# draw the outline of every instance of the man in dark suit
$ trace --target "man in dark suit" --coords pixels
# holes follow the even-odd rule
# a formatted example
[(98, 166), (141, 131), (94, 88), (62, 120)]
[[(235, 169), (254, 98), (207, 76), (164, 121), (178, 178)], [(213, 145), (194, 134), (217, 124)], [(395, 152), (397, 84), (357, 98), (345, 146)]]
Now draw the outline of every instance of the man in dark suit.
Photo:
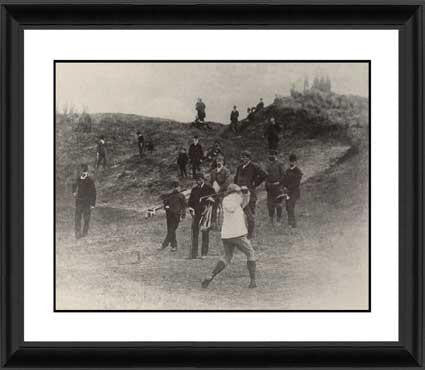
[(281, 130), (279, 125), (276, 122), (274, 117), (271, 117), (269, 123), (266, 127), (265, 131), (265, 135), (264, 135), (268, 142), (268, 147), (269, 151), (277, 151), (279, 142), (279, 134)]
[(258, 164), (253, 163), (251, 160), (251, 154), (247, 151), (243, 151), (241, 154), (241, 165), (237, 169), (234, 181), (235, 184), (239, 185), (242, 189), (247, 188), (250, 192), (250, 200), (248, 204), (244, 209), (247, 218), (248, 228), (248, 239), (253, 239), (255, 232), (255, 211), (257, 198), (256, 193), (256, 188), (266, 179), (267, 175)]
[(260, 112), (263, 108), (264, 110), (264, 105), (263, 98), (260, 98), (260, 100), (256, 107), (256, 112)]
[(283, 180), (283, 184), (285, 188), (286, 192), (289, 197), (286, 201), (286, 209), (288, 216), (288, 223), (292, 228), (296, 228), (295, 207), (296, 202), (300, 197), (300, 187), (301, 179), (303, 175), (302, 171), (297, 167), (297, 158), (295, 154), (291, 154), (289, 158), (290, 164), (289, 168), (285, 172)]
[(230, 119), (231, 123), (230, 126), (233, 132), (237, 134), (238, 126), (239, 111), (238, 111), (236, 106), (234, 106), (232, 112), (231, 110)]
[(198, 136), (194, 136), (193, 141), (194, 142), (190, 145), (188, 155), (189, 153), (189, 159), (191, 163), (192, 169), (192, 173), (194, 179), (200, 170), (200, 166), (204, 156), (203, 148), (199, 142), (199, 138)]
[(177, 180), (173, 184), (173, 189), (171, 193), (167, 194), (164, 198), (164, 208), (166, 212), (167, 230), (167, 234), (165, 239), (162, 244), (161, 249), (165, 249), (170, 243), (172, 248), (171, 251), (174, 252), (177, 250), (177, 246), (176, 231), (179, 225), (181, 219), (185, 218), (186, 210), (186, 201), (185, 197), (181, 192), (180, 184)]
[(96, 163), (96, 168), (97, 170), (102, 163), (103, 168), (107, 167), (106, 166), (107, 158), (106, 147), (105, 138), (103, 135), (99, 137), (99, 140), (97, 144)]
[[(75, 221), (75, 237), (78, 239), (82, 237), (85, 237), (88, 233), (90, 221), (91, 211), (95, 206), (96, 202), (96, 190), (94, 182), (88, 175), (88, 166), (84, 163), (81, 167), (81, 174), (73, 185), (73, 194), (76, 200)], [(83, 231), (81, 234), (81, 221), (83, 217), (84, 219)]]
[[(192, 241), (191, 258), (194, 259), (198, 258), (198, 243), (200, 228), (200, 224), (203, 213), (209, 204), (214, 202), (214, 197), (215, 192), (213, 188), (205, 182), (205, 178), (203, 174), (196, 174), (196, 186), (191, 191), (188, 203), (189, 211), (193, 218), (192, 221)], [(202, 230), (202, 237), (201, 258), (205, 258), (207, 256), (209, 247), (209, 229), (205, 230)]]
[(271, 151), (269, 155), (269, 161), (266, 167), (267, 179), (266, 177), (265, 185), (267, 193), (267, 204), (271, 226), (274, 224), (274, 214), (276, 213), (278, 224), (281, 220), (282, 212), (283, 188), (282, 183), (284, 174), (285, 172), (282, 164), (277, 159), (277, 151)]

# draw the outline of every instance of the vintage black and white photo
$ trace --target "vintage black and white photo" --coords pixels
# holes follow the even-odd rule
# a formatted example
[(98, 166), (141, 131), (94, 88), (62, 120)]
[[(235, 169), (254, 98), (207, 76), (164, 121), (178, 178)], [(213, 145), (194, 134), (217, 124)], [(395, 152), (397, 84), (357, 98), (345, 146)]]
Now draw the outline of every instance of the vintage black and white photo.
[(370, 304), (370, 62), (361, 61), (55, 61), (55, 310), (149, 311), (369, 311)]

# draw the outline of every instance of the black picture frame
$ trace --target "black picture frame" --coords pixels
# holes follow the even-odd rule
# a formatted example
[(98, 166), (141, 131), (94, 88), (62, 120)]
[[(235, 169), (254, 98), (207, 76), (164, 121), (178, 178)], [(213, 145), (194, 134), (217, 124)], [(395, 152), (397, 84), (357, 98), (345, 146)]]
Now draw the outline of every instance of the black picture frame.
[[(318, 0), (266, 1), (218, 1), (198, 3), (194, 1), (122, 1), (93, 0), (89, 2), (57, 0), (38, 0), (30, 2), (19, 0), (1, 0), (0, 5), (1, 29), (1, 306), (1, 366), (20, 368), (62, 368), (66, 367), (85, 368), (178, 368), (231, 368), (296, 367), (300, 368), (325, 367), (344, 368), (351, 367), (389, 367), (394, 368), (423, 367), (424, 341), (423, 270), (424, 263), (423, 246), (423, 186), (424, 102), (423, 98), (424, 76), (424, 1), (339, 0), (335, 1)], [(399, 29), (399, 265), (399, 342), (393, 342), (165, 342), (146, 343), (98, 342), (24, 342), (23, 225), (24, 215), (23, 183), (23, 99), (24, 95), (23, 72), (23, 34), (25, 29), (134, 29), (141, 28), (164, 29), (215, 29), (232, 28), (257, 29)]]

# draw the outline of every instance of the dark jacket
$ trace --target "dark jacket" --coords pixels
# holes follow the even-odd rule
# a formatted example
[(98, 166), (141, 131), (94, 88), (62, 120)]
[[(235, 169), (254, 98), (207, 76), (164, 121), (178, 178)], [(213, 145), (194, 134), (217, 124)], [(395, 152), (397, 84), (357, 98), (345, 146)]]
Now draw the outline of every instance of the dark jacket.
[(230, 120), (232, 123), (237, 122), (238, 122), (239, 112), (234, 110), (233, 109), (230, 116)]
[[(189, 199), (188, 204), (188, 206), (194, 209), (195, 210), (195, 214), (200, 215), (203, 211), (208, 203), (207, 198), (215, 194), (214, 190), (211, 186), (206, 183), (205, 182), (201, 188), (197, 185), (193, 188), (192, 188)], [(199, 199), (202, 197), (206, 197), (201, 200)]]
[(271, 184), (276, 182), (283, 183), (283, 180), (285, 172), (283, 166), (280, 162), (276, 160), (276, 161), (272, 162), (268, 162), (266, 169), (267, 176), (266, 181), (266, 185)]
[(194, 143), (192, 143), (189, 148), (189, 157), (192, 162), (199, 162), (203, 159), (204, 155), (202, 147), (200, 143), (199, 142), (196, 146)]
[(225, 167), (224, 167), (218, 172), (216, 168), (211, 172), (210, 177), (210, 184), (213, 185), (214, 181), (216, 181), (220, 187), (219, 192), (222, 192), (226, 190), (229, 185), (231, 180), (230, 177), (230, 170)]
[(106, 156), (106, 147), (104, 142), (103, 144), (100, 140), (97, 145), (97, 153), (101, 156)]
[(187, 205), (185, 197), (181, 192), (174, 191), (165, 196), (164, 201), (164, 205), (166, 212), (168, 212), (172, 213), (176, 215), (184, 215)]
[(82, 180), (80, 176), (73, 185), (73, 193), (76, 193), (76, 206), (82, 206), (87, 207), (92, 206), (94, 207), (96, 203), (96, 190), (94, 182), (90, 177), (83, 179)]
[(152, 152), (154, 149), (154, 145), (152, 141), (150, 140), (151, 141), (147, 141), (146, 146), (146, 148), (147, 150)]
[(276, 122), (275, 124), (270, 124), (266, 127), (265, 132), (265, 137), (269, 140), (278, 141), (279, 139), (279, 137), (280, 127), (279, 127)]
[(179, 153), (177, 160), (177, 164), (182, 166), (186, 166), (187, 164), (189, 159), (186, 153)]
[(252, 191), (262, 183), (266, 178), (267, 174), (262, 170), (260, 166), (250, 161), (245, 168), (241, 164), (237, 169), (234, 181), (234, 183), (240, 186), (246, 186)]
[(263, 109), (264, 108), (264, 104), (263, 102), (259, 102), (256, 107), (256, 111), (259, 111)]
[(205, 112), (206, 107), (204, 103), (202, 102), (197, 102), (195, 108), (196, 106), (196, 110), (199, 112), (203, 112), (201, 113)]
[(138, 135), (138, 144), (139, 146), (143, 146), (144, 144), (144, 139), (143, 135)]
[(300, 187), (301, 179), (303, 175), (302, 171), (297, 167), (293, 168), (294, 169), (288, 168), (285, 172), (285, 174), (283, 180), (283, 184), (287, 189), (287, 193), (291, 198), (298, 199), (300, 196)]

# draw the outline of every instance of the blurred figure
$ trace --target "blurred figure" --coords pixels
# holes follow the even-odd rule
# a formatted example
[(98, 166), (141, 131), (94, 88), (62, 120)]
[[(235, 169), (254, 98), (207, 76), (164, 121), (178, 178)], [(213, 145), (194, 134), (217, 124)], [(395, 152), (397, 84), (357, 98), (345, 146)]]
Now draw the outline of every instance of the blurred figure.
[(105, 138), (103, 135), (99, 137), (99, 140), (97, 144), (96, 161), (96, 168), (97, 170), (101, 164), (105, 169), (107, 162), (107, 156)]
[[(209, 185), (205, 183), (205, 178), (203, 174), (200, 173), (196, 175), (196, 186), (192, 188), (188, 201), (189, 211), (192, 217), (192, 241), (191, 254), (190, 258), (194, 259), (198, 258), (198, 251), (199, 233), (201, 230), (200, 225), (202, 216), (207, 207), (215, 201), (213, 197), (215, 193), (214, 189)], [(209, 248), (209, 229), (201, 231), (202, 237), (201, 258), (203, 259), (207, 256)]]
[(260, 98), (260, 100), (256, 107), (256, 112), (258, 112), (264, 109), (264, 105), (263, 98)]
[(215, 231), (219, 229), (219, 222), (218, 217), (219, 213), (222, 209), (222, 201), (224, 193), (229, 185), (231, 180), (230, 178), (231, 174), (229, 169), (225, 167), (224, 158), (223, 156), (219, 155), (216, 160), (216, 167), (212, 171), (210, 175), (210, 184), (213, 188), (216, 194), (216, 201), (213, 206), (212, 221), (212, 227)]
[(286, 209), (288, 216), (288, 225), (295, 229), (297, 225), (295, 213), (295, 206), (297, 201), (300, 197), (300, 185), (303, 174), (301, 170), (297, 166), (297, 158), (295, 154), (291, 154), (289, 157), (290, 166), (285, 172), (283, 182), (284, 187), (289, 199), (286, 200)]
[[(88, 164), (81, 164), (81, 170), (80, 175), (77, 179), (73, 186), (73, 195), (75, 198), (75, 235), (76, 239), (84, 237), (88, 234), (90, 222), (91, 210), (95, 207), (96, 201), (96, 190), (94, 182), (89, 176), (88, 171)], [(82, 217), (84, 220), (84, 224), (82, 234), (81, 231), (81, 223)]]
[(154, 150), (154, 145), (152, 139), (149, 139), (146, 143), (146, 150), (149, 151), (150, 155)]
[(240, 159), (241, 163), (236, 172), (234, 183), (242, 188), (245, 187), (250, 191), (250, 199), (248, 205), (243, 208), (247, 218), (248, 230), (247, 239), (253, 239), (255, 232), (255, 216), (257, 196), (256, 195), (256, 188), (266, 179), (266, 174), (259, 165), (252, 162), (250, 152), (246, 151), (242, 151)]
[(177, 250), (177, 244), (176, 231), (179, 225), (181, 219), (184, 219), (186, 214), (186, 205), (187, 207), (185, 196), (181, 192), (180, 182), (176, 181), (172, 183), (173, 189), (164, 199), (164, 208), (166, 212), (167, 234), (164, 240), (160, 249), (164, 249), (171, 244), (171, 251), (174, 252)]
[(238, 123), (239, 111), (238, 111), (236, 106), (234, 106), (232, 112), (231, 110), (230, 119), (230, 124), (231, 130), (235, 133), (237, 133), (238, 129)]
[(143, 135), (142, 134), (140, 131), (137, 131), (137, 139), (139, 154), (140, 158), (144, 157), (143, 156), (145, 144)]
[(264, 135), (268, 142), (268, 147), (269, 151), (275, 151), (278, 149), (280, 128), (277, 124), (274, 117), (271, 117), (268, 125), (265, 130), (265, 135)]
[(186, 150), (185, 148), (181, 148), (177, 158), (177, 162), (179, 170), (179, 176), (183, 177), (181, 178), (186, 178), (187, 176), (187, 171), (186, 167), (189, 160), (189, 158), (186, 152)]
[(197, 174), (200, 170), (200, 166), (203, 160), (204, 156), (203, 148), (199, 142), (199, 138), (196, 134), (193, 138), (193, 143), (190, 145), (189, 150), (189, 159), (191, 163), (192, 169), (192, 175), (195, 180)]
[(274, 223), (274, 216), (276, 211), (277, 223), (281, 221), (282, 214), (283, 188), (284, 169), (282, 164), (277, 160), (277, 152), (271, 151), (269, 157), (269, 161), (266, 167), (267, 176), (265, 181), (265, 185), (267, 193), (267, 204), (270, 222), (273, 226)]
[(219, 156), (224, 156), (220, 143), (216, 140), (214, 143), (213, 147), (211, 147), (208, 151), (207, 158), (210, 162), (211, 160), (211, 167), (212, 169), (216, 168), (216, 158)]
[(204, 121), (206, 116), (205, 109), (206, 111), (206, 106), (200, 97), (199, 97), (195, 106), (196, 112), (197, 110), (197, 115), (196, 119), (197, 123), (204, 123)]

